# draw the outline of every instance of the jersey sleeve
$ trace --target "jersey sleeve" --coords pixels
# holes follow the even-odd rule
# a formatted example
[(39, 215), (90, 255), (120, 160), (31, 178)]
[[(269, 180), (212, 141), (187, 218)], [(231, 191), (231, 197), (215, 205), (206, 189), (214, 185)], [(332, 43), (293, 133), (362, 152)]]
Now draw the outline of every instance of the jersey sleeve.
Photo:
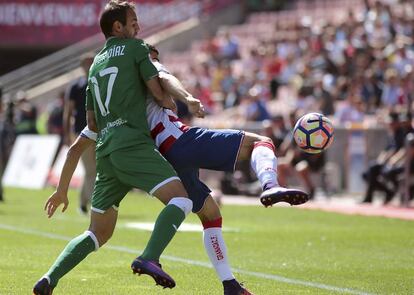
[(82, 137), (87, 138), (96, 142), (97, 138), (97, 133), (94, 132), (89, 129), (87, 125), (81, 132), (80, 135)]
[(91, 91), (89, 87), (89, 84), (86, 89), (86, 108), (87, 112), (89, 110), (94, 110), (93, 97), (91, 93)]
[(150, 59), (148, 47), (147, 46), (143, 40), (136, 40), (136, 43), (134, 44), (135, 48), (135, 60), (138, 66), (141, 75), (144, 81), (146, 81), (158, 75), (158, 71), (157, 69)]

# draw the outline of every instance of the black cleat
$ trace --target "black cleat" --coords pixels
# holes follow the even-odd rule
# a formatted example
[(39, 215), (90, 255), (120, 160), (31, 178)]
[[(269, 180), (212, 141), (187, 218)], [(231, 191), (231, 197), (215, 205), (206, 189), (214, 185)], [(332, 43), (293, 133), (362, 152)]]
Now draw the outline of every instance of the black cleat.
[(53, 288), (50, 284), (46, 277), (42, 278), (36, 283), (36, 284), (33, 289), (33, 295), (52, 295), (53, 291)]
[(149, 275), (156, 281), (156, 285), (160, 285), (165, 288), (174, 288), (176, 284), (172, 277), (170, 277), (167, 273), (162, 270), (161, 266), (158, 262), (146, 260), (138, 256), (131, 264), (131, 268), (134, 274), (139, 274), (137, 275), (145, 274)]
[(266, 207), (271, 206), (276, 203), (283, 202), (289, 203), (291, 205), (299, 205), (304, 203), (309, 200), (309, 195), (301, 190), (295, 189), (289, 189), (285, 188), (278, 186), (280, 187), (274, 187), (267, 190), (263, 191), (260, 197), (261, 203)]

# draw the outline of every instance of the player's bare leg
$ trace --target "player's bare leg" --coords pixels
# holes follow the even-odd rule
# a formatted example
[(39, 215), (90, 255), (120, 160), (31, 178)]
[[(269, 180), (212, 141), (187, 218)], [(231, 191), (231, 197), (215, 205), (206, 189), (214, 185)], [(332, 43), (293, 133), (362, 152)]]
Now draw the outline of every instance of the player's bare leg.
[(144, 274), (150, 275), (155, 281), (157, 285), (160, 285), (165, 288), (171, 288), (175, 287), (175, 283), (174, 279), (162, 270), (159, 260), (161, 254), (173, 237), (181, 224), (192, 208), (192, 202), (187, 196), (187, 194), (180, 180), (173, 180), (154, 190), (153, 195), (166, 205), (166, 206), (160, 213), (155, 223), (153, 232), (147, 245), (142, 254), (133, 261), (131, 265), (132, 272), (139, 275)]
[(103, 213), (91, 212), (91, 220), (89, 229), (82, 234), (70, 241), (49, 270), (36, 284), (33, 290), (33, 294), (38, 295), (48, 295), (52, 294), (53, 290), (57, 285), (59, 280), (89, 255), (91, 252), (96, 251), (109, 240), (113, 233), (116, 224), (118, 212), (114, 208), (110, 208)]
[(298, 189), (288, 189), (280, 186), (277, 177), (277, 159), (274, 152), (275, 148), (273, 143), (270, 138), (252, 133), (246, 132), (242, 142), (238, 158), (237, 161), (250, 159), (251, 165), (262, 186), (263, 191), (260, 197), (261, 203), (266, 207), (271, 206), (276, 203), (281, 202), (286, 202), (292, 205), (298, 205), (307, 202), (309, 198), (308, 194)]
[(211, 195), (209, 195), (206, 200), (202, 209), (197, 214), (203, 226), (203, 240), (206, 251), (211, 262), (220, 280), (223, 282), (224, 294), (251, 294), (249, 291), (239, 284), (232, 273), (228, 259), (227, 248), (222, 233), (222, 219), (219, 207), (218, 205)]

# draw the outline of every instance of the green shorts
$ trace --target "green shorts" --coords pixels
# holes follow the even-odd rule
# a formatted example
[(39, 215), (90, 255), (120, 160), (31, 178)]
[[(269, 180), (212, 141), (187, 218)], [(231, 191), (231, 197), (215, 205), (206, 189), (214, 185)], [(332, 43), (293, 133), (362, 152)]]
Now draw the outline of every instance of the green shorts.
[(97, 175), (94, 189), (92, 197), (92, 210), (99, 213), (103, 213), (108, 209), (112, 207), (117, 209), (124, 196), (133, 188), (137, 188), (151, 194), (165, 184), (175, 179), (179, 180), (173, 168), (164, 158), (152, 144), (147, 143), (133, 146), (117, 150), (104, 157), (97, 159)]

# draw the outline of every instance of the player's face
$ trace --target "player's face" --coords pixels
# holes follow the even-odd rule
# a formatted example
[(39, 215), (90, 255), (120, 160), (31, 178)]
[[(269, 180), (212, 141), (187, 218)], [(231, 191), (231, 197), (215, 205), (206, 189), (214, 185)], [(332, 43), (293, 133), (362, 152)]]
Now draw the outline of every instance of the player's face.
[(126, 20), (126, 24), (122, 29), (123, 37), (128, 38), (134, 38), (138, 33), (140, 29), (135, 11), (131, 9), (128, 9), (127, 14)]

